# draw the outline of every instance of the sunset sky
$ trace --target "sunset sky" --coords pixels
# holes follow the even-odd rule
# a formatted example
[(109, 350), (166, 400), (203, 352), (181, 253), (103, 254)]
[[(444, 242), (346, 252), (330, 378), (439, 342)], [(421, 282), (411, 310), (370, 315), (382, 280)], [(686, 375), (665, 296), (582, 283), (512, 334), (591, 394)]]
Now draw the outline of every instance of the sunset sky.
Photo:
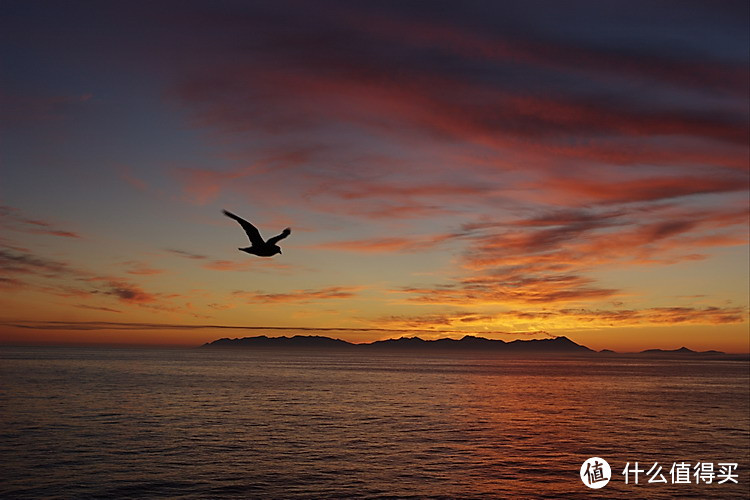
[[(747, 1), (371, 1), (102, 1), (8, 1), (1, 5), (0, 129), (0, 344), (73, 343), (195, 345), (221, 337), (318, 333), (355, 342), (416, 335), (426, 339), (469, 334), (507, 340), (564, 335), (593, 349), (687, 348), (750, 352), (748, 328), (749, 14)], [(292, 235), (281, 242), (284, 254), (265, 260), (237, 251), (248, 242), (238, 224), (220, 214), (223, 208), (249, 219), (269, 238), (291, 225)]]

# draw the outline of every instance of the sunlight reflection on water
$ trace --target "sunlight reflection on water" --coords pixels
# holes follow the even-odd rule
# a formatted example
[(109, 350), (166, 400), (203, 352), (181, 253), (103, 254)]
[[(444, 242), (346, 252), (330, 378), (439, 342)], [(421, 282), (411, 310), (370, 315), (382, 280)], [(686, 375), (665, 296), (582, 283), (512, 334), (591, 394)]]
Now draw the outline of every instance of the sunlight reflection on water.
[[(745, 497), (750, 476), (750, 378), (747, 361), (656, 360), (625, 358), (564, 358), (533, 360), (465, 353), (427, 356), (348, 353), (64, 348), (3, 348), (0, 352), (2, 423), (0, 453), (6, 478), (0, 487), (2, 497), (170, 497), (177, 498), (333, 496), (504, 497), (552, 496), (557, 497)], [(739, 485), (625, 485), (620, 473), (627, 461), (666, 465), (681, 461), (739, 462)], [(587, 490), (578, 477), (580, 464), (592, 455), (608, 459), (615, 477), (602, 491)]]

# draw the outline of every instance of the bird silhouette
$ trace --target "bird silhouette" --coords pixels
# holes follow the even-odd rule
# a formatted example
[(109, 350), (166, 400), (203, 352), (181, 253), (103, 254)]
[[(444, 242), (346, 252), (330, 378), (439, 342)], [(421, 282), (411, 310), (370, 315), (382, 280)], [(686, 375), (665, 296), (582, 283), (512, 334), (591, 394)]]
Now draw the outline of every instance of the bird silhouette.
[(285, 228), (282, 233), (269, 239), (264, 241), (258, 229), (249, 222), (234, 214), (226, 210), (222, 210), (223, 214), (239, 223), (246, 233), (252, 246), (242, 248), (238, 248), (238, 250), (254, 255), (262, 257), (271, 257), (282, 252), (280, 248), (276, 243), (291, 234), (291, 228)]

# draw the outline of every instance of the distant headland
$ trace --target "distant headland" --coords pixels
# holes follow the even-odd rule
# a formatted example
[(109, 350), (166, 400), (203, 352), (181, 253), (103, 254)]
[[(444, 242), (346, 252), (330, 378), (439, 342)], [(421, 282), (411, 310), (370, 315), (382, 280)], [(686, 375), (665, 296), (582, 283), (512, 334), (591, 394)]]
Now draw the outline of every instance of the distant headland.
[[(508, 353), (609, 354), (618, 354), (610, 350), (597, 351), (576, 343), (564, 336), (553, 338), (505, 341), (467, 335), (460, 339), (443, 338), (435, 340), (425, 340), (418, 337), (404, 337), (357, 344), (324, 336), (304, 335), (270, 337), (262, 335), (242, 338), (223, 338), (203, 344), (202, 348), (275, 349), (308, 349), (323, 350), (344, 349), (348, 350), (363, 349), (378, 351), (486, 351)], [(723, 355), (721, 351), (694, 351), (685, 347), (673, 350), (649, 349), (636, 354), (661, 356), (666, 355)]]

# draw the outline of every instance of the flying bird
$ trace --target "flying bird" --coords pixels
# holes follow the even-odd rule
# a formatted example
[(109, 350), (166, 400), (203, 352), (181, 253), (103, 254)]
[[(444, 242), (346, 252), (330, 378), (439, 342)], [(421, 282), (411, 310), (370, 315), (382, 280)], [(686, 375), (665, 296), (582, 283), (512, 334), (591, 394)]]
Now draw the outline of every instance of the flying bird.
[(291, 234), (291, 228), (285, 228), (282, 233), (269, 239), (264, 241), (258, 229), (249, 222), (234, 214), (224, 209), (223, 214), (239, 223), (246, 233), (250, 241), (251, 246), (243, 248), (238, 248), (238, 250), (254, 255), (262, 257), (271, 257), (282, 252), (277, 242)]

